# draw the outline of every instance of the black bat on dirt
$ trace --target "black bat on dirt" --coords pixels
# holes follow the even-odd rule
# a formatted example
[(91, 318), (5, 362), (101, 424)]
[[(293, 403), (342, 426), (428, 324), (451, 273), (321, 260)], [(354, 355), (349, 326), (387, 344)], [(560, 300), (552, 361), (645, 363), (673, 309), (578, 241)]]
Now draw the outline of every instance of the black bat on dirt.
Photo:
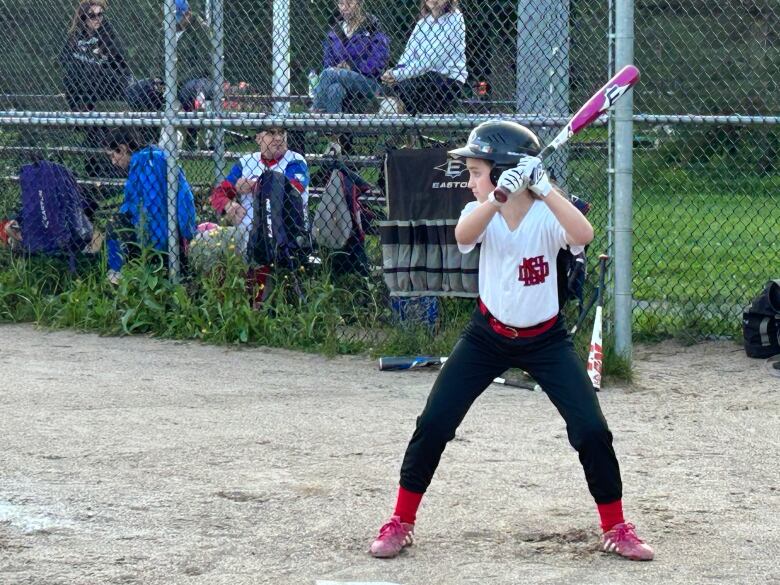
[[(432, 367), (443, 365), (446, 361), (448, 357), (422, 356), (387, 356), (379, 358), (379, 367), (380, 371), (393, 371)], [(493, 383), (514, 387), (522, 388), (533, 391), (540, 391), (541, 387), (532, 381), (518, 380), (514, 380), (501, 377), (494, 378)]]

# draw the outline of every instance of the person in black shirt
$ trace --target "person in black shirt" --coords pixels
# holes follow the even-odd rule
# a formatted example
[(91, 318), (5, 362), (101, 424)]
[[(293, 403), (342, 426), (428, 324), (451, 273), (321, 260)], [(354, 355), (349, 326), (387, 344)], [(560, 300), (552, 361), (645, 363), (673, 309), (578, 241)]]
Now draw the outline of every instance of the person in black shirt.
[(131, 72), (125, 58), (123, 48), (106, 15), (106, 0), (88, 0), (79, 4), (74, 15), (67, 39), (60, 56), (64, 71), (65, 94), (70, 108), (74, 110), (87, 111), (94, 109), (96, 102), (104, 100), (123, 100), (125, 90), (131, 77)]
[[(125, 101), (125, 91), (133, 76), (126, 61), (123, 48), (106, 15), (107, 5), (105, 0), (87, 0), (79, 2), (73, 17), (66, 41), (60, 53), (60, 59), (63, 69), (63, 80), (65, 97), (69, 108), (76, 111), (93, 111), (99, 101)], [(90, 126), (83, 129), (83, 146), (94, 149), (95, 153), (87, 154), (84, 161), (84, 174), (88, 179), (99, 180), (120, 177), (118, 171), (111, 166), (102, 152), (106, 147), (107, 128), (99, 126)], [(109, 194), (95, 184), (84, 186), (83, 194), (87, 204), (87, 215), (91, 219), (99, 206), (99, 201)]]

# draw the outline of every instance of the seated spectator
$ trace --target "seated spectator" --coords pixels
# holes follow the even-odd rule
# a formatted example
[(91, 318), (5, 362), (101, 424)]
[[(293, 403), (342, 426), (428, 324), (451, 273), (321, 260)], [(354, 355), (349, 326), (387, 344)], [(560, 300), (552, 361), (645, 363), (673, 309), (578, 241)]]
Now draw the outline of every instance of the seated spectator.
[[(132, 132), (118, 127), (109, 135), (108, 154), (114, 166), (127, 172), (123, 200), (118, 211), (118, 216), (107, 238), (109, 280), (116, 282), (129, 251), (128, 244), (147, 246), (163, 252), (168, 252), (167, 181), (167, 158), (165, 152), (156, 146), (139, 147), (138, 141)], [(194, 196), (181, 168), (178, 177), (178, 189), (176, 214), (179, 233), (179, 248), (176, 252), (183, 258), (187, 243), (193, 238), (195, 229), (195, 215)]]
[(467, 77), (465, 49), (465, 22), (456, 0), (422, 0), (421, 15), (407, 43), (404, 51), (397, 65), (383, 74), (380, 80), (392, 89), (409, 115), (451, 112), (453, 104), (461, 93)]
[(75, 12), (65, 45), (59, 56), (64, 70), (64, 88), (69, 107), (75, 110), (93, 110), (97, 101), (105, 100), (123, 100), (125, 89), (132, 76), (124, 55), (123, 48), (106, 15), (107, 5), (105, 0), (88, 0), (79, 2)]
[(389, 42), (376, 17), (364, 11), (363, 0), (338, 0), (338, 8), (340, 15), (323, 42), (324, 54), (324, 67), (314, 92), (312, 110), (327, 113), (341, 113), (344, 109), (346, 100), (373, 98), (379, 89), (379, 79), (388, 62), (389, 56)]
[[(307, 209), (308, 200), (309, 172), (307, 163), (302, 155), (288, 149), (286, 129), (281, 128), (267, 128), (256, 133), (256, 141), (259, 147), (258, 152), (242, 156), (232, 169), (225, 180), (212, 191), (211, 204), (217, 213), (223, 215), (230, 225), (243, 227), (250, 231), (254, 217), (253, 200), (253, 189), (259, 178), (266, 172), (276, 172), (282, 174), (299, 192), (303, 201), (303, 209)], [(308, 212), (305, 219), (308, 223)]]
[[(247, 285), (253, 296), (253, 306), (260, 306), (270, 292), (273, 258), (261, 258), (256, 245), (260, 239), (277, 241), (280, 246), (279, 235), (273, 225), (274, 216), (283, 220), (286, 243), (282, 254), (288, 256), (294, 247), (300, 253), (308, 248), (300, 242), (290, 245), (297, 234), (296, 228), (305, 234), (309, 231), (308, 202), (309, 170), (304, 157), (288, 148), (286, 131), (281, 127), (261, 129), (255, 136), (260, 151), (241, 157), (224, 181), (213, 190), (211, 196), (211, 205), (219, 215), (223, 215), (228, 223), (241, 229), (247, 237), (233, 237), (251, 265), (247, 275)], [(253, 231), (254, 217), (262, 217), (264, 211), (254, 208), (256, 200), (263, 200), (255, 195), (255, 187), (260, 180), (262, 189), (264, 184), (277, 192), (299, 193), (297, 216), (294, 209), (279, 210), (266, 209), (265, 214), (269, 222), (267, 229)], [(261, 238), (253, 239), (251, 234), (263, 234)], [(288, 261), (276, 265), (288, 266)], [(265, 198), (266, 202), (270, 205), (271, 199)]]
[[(106, 15), (107, 5), (106, 0), (85, 0), (78, 3), (65, 43), (59, 56), (63, 69), (63, 83), (66, 100), (71, 110), (92, 111), (100, 101), (124, 100), (126, 88), (133, 78), (126, 60), (122, 45)], [(99, 153), (86, 153), (84, 163), (84, 173), (86, 177), (99, 180), (119, 177), (105, 156)], [(82, 146), (99, 151), (106, 150), (106, 128), (97, 126), (89, 126), (82, 129)], [(111, 189), (91, 184), (82, 191), (88, 206), (87, 213), (90, 220), (102, 199), (111, 195)]]

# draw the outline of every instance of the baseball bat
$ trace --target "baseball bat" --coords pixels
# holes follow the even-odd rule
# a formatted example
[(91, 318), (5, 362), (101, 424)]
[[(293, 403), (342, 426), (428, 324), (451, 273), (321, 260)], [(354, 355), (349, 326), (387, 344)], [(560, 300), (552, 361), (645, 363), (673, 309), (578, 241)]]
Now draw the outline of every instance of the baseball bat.
[(578, 316), (577, 320), (574, 326), (570, 329), (569, 334), (573, 336), (579, 329), (583, 323), (593, 307), (596, 303), (598, 299), (598, 295), (600, 294), (600, 288), (598, 284), (591, 296), (590, 300), (585, 305)]
[[(443, 365), (447, 360), (446, 356), (441, 357), (431, 356), (388, 356), (379, 358), (379, 369), (382, 371), (393, 371), (438, 366)], [(500, 377), (496, 377), (492, 382), (503, 385), (527, 389), (533, 391), (540, 391), (542, 387), (530, 381), (516, 380)]]
[(582, 324), (595, 303), (596, 303), (598, 292), (597, 290), (596, 292), (589, 302), (584, 308), (578, 317), (577, 321), (574, 326), (570, 329), (569, 334), (573, 336), (579, 329)]
[(446, 358), (430, 356), (414, 356), (410, 357), (402, 356), (388, 356), (379, 358), (379, 367), (380, 371), (390, 371), (403, 370), (435, 366), (440, 366)]
[(606, 265), (609, 258), (606, 254), (599, 255), (599, 280), (596, 310), (587, 363), (587, 371), (594, 388), (598, 393), (601, 387), (603, 358), (602, 337), (603, 315), (603, 293), (605, 282)]
[[(638, 82), (640, 75), (638, 68), (633, 65), (627, 65), (619, 71), (584, 104), (574, 115), (566, 125), (546, 147), (540, 152), (539, 157), (543, 160), (568, 141), (574, 135), (580, 132), (603, 114), (613, 105), (632, 87)], [(499, 187), (495, 190), (508, 197), (509, 193), (504, 189)]]

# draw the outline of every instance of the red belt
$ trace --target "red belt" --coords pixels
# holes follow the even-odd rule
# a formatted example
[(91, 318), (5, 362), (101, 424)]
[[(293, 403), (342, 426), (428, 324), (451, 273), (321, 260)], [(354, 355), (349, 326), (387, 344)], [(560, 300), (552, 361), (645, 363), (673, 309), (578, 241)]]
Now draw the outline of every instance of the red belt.
[(478, 297), (478, 306), (482, 315), (486, 316), (492, 329), (498, 334), (508, 338), (513, 339), (520, 337), (533, 337), (541, 334), (547, 331), (556, 323), (558, 316), (557, 314), (548, 320), (530, 327), (513, 327), (505, 324), (496, 319), (489, 311), (485, 304)]

